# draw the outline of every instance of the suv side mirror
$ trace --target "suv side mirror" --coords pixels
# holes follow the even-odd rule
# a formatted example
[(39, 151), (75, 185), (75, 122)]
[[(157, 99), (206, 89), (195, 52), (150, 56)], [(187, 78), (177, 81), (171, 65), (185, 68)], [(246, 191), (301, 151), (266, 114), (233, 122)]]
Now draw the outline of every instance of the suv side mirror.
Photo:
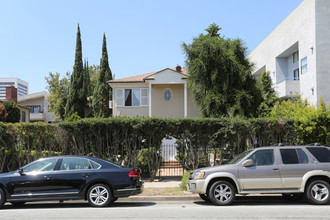
[(249, 160), (245, 160), (242, 164), (243, 167), (248, 167), (253, 166), (253, 160), (251, 159), (247, 159)]

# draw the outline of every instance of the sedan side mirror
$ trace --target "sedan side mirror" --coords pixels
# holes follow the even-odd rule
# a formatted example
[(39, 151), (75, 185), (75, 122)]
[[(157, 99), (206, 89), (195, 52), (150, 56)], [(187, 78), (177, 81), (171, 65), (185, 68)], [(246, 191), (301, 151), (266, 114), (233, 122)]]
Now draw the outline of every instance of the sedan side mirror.
[(25, 175), (23, 171), (23, 168), (19, 168), (18, 171), (18, 172), (21, 176)]
[(245, 161), (242, 163), (243, 168), (244, 167), (249, 167), (253, 166), (253, 160), (251, 159), (249, 159)]

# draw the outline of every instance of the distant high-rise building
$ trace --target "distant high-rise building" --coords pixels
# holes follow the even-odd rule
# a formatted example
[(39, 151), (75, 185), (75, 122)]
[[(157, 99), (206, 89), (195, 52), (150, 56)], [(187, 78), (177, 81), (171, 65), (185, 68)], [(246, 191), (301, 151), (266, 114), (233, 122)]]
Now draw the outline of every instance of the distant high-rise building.
[(28, 94), (28, 83), (18, 78), (0, 78), (0, 99), (6, 99), (6, 87), (11, 86), (13, 86), (17, 88), (17, 93), (18, 97), (20, 96), (24, 96)]

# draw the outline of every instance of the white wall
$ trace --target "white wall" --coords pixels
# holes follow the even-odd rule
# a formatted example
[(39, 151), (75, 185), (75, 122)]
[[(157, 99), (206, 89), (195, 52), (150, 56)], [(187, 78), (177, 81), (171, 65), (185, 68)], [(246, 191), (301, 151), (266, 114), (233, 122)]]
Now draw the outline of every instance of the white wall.
[[(303, 98), (307, 98), (310, 103), (316, 104), (317, 100), (317, 95), (312, 96), (311, 89), (316, 87), (316, 55), (317, 51), (315, 49), (313, 55), (311, 52), (311, 47), (315, 48), (315, 0), (305, 0), (257, 47), (249, 56), (250, 60), (255, 63), (256, 67), (255, 70), (262, 68), (265, 64), (266, 68), (266, 71), (270, 71), (274, 83), (283, 77), (279, 71), (274, 78), (273, 74), (279, 67), (276, 63), (276, 57), (279, 57), (280, 55), (298, 42), (299, 48), (299, 68), (301, 59), (307, 56), (308, 64), (308, 72), (304, 74), (300, 74), (300, 91)], [(287, 59), (286, 67), (288, 71), (288, 75), (293, 75), (293, 71), (296, 67), (294, 64), (288, 65), (291, 59), (292, 62), (292, 53)], [(322, 0), (328, 5), (330, 1)], [(282, 93), (285, 91), (281, 92), (277, 91), (277, 92)], [(325, 10), (329, 10), (329, 6), (328, 8)], [(284, 62), (282, 66), (285, 66)]]

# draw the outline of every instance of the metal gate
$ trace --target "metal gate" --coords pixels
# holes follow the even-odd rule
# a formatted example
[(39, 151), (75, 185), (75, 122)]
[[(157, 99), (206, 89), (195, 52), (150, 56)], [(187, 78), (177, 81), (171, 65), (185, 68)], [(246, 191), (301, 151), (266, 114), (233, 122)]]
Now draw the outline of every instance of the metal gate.
[(184, 171), (180, 163), (176, 158), (177, 154), (177, 144), (175, 143), (163, 143), (162, 146), (161, 151), (162, 159), (162, 163), (158, 172), (159, 177), (180, 177), (183, 175)]

